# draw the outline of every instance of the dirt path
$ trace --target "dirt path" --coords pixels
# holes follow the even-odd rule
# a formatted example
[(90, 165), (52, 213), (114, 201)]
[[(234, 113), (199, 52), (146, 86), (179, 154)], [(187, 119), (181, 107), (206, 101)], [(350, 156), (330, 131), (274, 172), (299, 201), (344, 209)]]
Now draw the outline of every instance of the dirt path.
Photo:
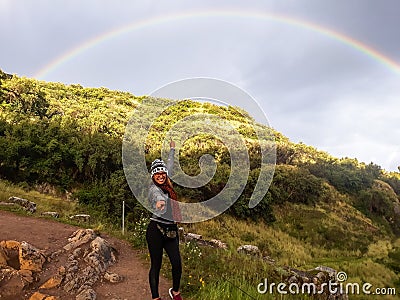
[[(110, 299), (119, 300), (140, 300), (151, 299), (148, 284), (148, 264), (139, 258), (142, 254), (137, 250), (134, 250), (127, 242), (102, 234), (101, 236), (107, 240), (118, 252), (118, 262), (107, 270), (123, 276), (124, 278), (123, 282), (114, 284), (106, 282), (98, 282), (94, 287), (97, 294), (97, 299), (102, 300)], [(58, 250), (67, 244), (67, 239), (78, 227), (64, 224), (48, 219), (20, 216), (8, 212), (0, 211), (0, 240), (8, 240), (25, 241), (40, 249), (50, 251), (54, 251)], [(164, 278), (160, 278), (160, 290), (161, 296), (168, 300), (167, 291), (170, 286), (170, 282)], [(51, 276), (50, 272), (55, 270), (57, 266), (51, 266), (51, 264), (56, 264), (56, 261), (51, 263), (46, 263), (44, 273), (41, 277), (46, 277), (47, 273)], [(58, 294), (59, 299), (71, 299), (71, 296), (67, 296), (60, 290)], [(29, 299), (32, 291), (26, 290), (26, 299)], [(56, 296), (53, 291), (52, 295)]]

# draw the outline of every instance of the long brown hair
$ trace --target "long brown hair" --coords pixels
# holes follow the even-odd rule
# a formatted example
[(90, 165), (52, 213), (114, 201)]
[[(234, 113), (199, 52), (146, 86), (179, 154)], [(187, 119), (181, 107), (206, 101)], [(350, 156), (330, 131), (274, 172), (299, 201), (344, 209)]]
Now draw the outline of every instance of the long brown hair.
[(178, 199), (177, 195), (174, 189), (171, 181), (169, 177), (167, 175), (165, 182), (162, 184), (158, 184), (154, 179), (154, 177), (152, 177), (154, 183), (163, 190), (163, 191), (168, 193), (170, 199), (174, 200), (176, 201), (171, 201), (172, 215), (173, 220), (176, 222), (181, 222), (182, 218), (179, 206)]

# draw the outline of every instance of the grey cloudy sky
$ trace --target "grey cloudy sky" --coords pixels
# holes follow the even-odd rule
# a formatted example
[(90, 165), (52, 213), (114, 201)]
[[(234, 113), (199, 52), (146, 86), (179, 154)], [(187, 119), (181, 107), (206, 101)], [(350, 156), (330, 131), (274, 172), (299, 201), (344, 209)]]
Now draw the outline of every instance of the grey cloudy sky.
[[(9, 73), (51, 81), (128, 91), (138, 95), (148, 94), (169, 82), (191, 77), (209, 77), (227, 81), (245, 90), (257, 100), (267, 115), (270, 125), (287, 136), (294, 142), (303, 142), (338, 157), (354, 157), (366, 163), (373, 162), (388, 170), (396, 170), (400, 162), (400, 131), (399, 122), (400, 100), (400, 2), (396, 0), (350, 0), (202, 1), (128, 1), (6, 0), (0, 0), (0, 68)], [(108, 38), (83, 49), (85, 43), (108, 33)], [(364, 45), (377, 52), (375, 57), (364, 53)], [(385, 65), (377, 56), (392, 60)], [(131, 29), (111, 34), (129, 25)], [(328, 34), (326, 30), (337, 34)]]

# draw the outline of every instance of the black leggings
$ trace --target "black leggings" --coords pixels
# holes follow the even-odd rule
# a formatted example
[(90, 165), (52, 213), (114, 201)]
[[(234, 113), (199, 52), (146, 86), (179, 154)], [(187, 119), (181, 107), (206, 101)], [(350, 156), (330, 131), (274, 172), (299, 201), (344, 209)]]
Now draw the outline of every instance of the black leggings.
[(162, 232), (157, 228), (157, 224), (155, 221), (151, 220), (147, 228), (146, 234), (146, 238), (150, 255), (151, 262), (151, 266), (149, 274), (149, 280), (152, 296), (152, 298), (158, 298), (159, 296), (158, 288), (159, 284), (159, 276), (162, 263), (163, 249), (165, 249), (170, 261), (172, 266), (173, 290), (175, 291), (179, 291), (180, 282), (182, 271), (182, 266), (179, 248), (179, 241), (178, 237), (174, 239), (169, 239), (163, 236)]

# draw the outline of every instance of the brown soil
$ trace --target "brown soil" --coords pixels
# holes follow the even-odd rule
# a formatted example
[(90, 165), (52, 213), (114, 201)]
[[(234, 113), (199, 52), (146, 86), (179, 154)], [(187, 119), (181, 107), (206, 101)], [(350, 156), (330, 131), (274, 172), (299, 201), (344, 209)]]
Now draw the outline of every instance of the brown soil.
[[(119, 300), (134, 300), (151, 299), (148, 282), (148, 276), (149, 264), (142, 258), (144, 253), (134, 249), (125, 241), (120, 240), (104, 234), (100, 234), (118, 251), (118, 259), (116, 264), (111, 266), (108, 271), (115, 273), (124, 277), (123, 281), (119, 283), (111, 283), (102, 280), (95, 285), (94, 288), (97, 294), (97, 299), (102, 300), (110, 299)], [(49, 219), (19, 216), (9, 212), (0, 211), (0, 240), (8, 240), (25, 241), (39, 249), (44, 250), (49, 253), (59, 250), (68, 243), (67, 238), (79, 228)], [(29, 299), (41, 284), (55, 274), (57, 269), (65, 262), (65, 258), (60, 257), (59, 259), (45, 263), (43, 271), (37, 274), (38, 281), (33, 283), (26, 288), (23, 295), (17, 295), (18, 299)], [(168, 280), (162, 277), (160, 280), (160, 293), (162, 298), (169, 299), (168, 288), (172, 285)], [(62, 299), (71, 299), (71, 295), (67, 295), (62, 289), (52, 289), (47, 293)], [(1, 290), (0, 293), (0, 299), (6, 299), (1, 297)]]

